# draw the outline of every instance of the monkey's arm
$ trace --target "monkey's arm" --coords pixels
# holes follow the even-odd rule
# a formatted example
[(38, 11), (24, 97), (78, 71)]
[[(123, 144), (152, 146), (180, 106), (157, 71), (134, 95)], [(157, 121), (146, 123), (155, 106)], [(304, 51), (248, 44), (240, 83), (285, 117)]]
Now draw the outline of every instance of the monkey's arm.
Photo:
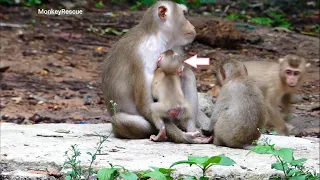
[[(276, 129), (280, 135), (284, 135), (288, 136), (289, 134), (286, 124), (284, 120), (281, 116), (281, 114), (278, 105), (276, 97), (268, 96), (267, 96), (266, 100), (266, 104), (268, 112), (269, 117), (268, 121), (272, 122), (271, 123)], [(269, 93), (268, 95), (270, 95)]]

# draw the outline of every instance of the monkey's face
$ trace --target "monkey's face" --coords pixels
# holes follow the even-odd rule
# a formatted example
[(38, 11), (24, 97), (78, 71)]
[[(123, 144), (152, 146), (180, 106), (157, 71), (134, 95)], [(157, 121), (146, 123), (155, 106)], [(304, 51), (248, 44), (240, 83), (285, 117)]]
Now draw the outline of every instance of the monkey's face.
[(301, 78), (301, 72), (300, 70), (295, 68), (287, 67), (288, 68), (284, 69), (284, 75), (286, 82), (286, 84), (290, 87), (296, 87), (300, 78)]
[(306, 64), (306, 60), (297, 56), (292, 55), (288, 55), (283, 58), (279, 59), (280, 63), (280, 75), (282, 80), (288, 87), (293, 88), (297, 87), (301, 81), (302, 78), (305, 73), (305, 69), (310, 65), (308, 64)]
[(164, 32), (164, 35), (168, 38), (165, 38), (169, 40), (168, 44), (169, 44), (173, 47), (186, 45), (192, 42), (194, 39), (196, 35), (195, 27), (186, 19), (185, 15), (187, 12), (187, 8), (185, 5), (173, 3), (172, 4), (167, 2), (166, 3), (159, 1), (160, 2), (165, 4), (160, 6), (158, 9), (158, 15), (161, 20), (159, 25), (160, 31), (160, 32)]

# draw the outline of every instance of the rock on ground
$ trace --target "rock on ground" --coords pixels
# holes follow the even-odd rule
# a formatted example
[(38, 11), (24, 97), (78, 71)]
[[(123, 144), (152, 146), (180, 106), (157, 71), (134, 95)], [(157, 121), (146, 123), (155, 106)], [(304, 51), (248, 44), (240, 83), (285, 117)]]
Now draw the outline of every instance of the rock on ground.
[[(26, 173), (30, 170), (53, 170), (65, 172), (67, 170), (61, 168), (65, 160), (64, 153), (74, 144), (78, 144), (81, 152), (81, 156), (80, 160), (83, 165), (88, 165), (90, 158), (85, 152), (94, 152), (94, 148), (99, 140), (98, 136), (91, 136), (95, 133), (108, 135), (111, 131), (111, 124), (50, 124), (20, 125), (8, 123), (1, 123), (1, 161), (0, 166), (2, 170), (2, 178), (19, 179), (23, 178), (30, 179), (54, 179), (54, 176), (42, 175), (37, 175)], [(206, 173), (211, 177), (219, 177), (223, 179), (267, 179), (271, 175), (279, 172), (271, 169), (271, 164), (276, 161), (274, 157), (253, 153), (247, 154), (249, 150), (234, 149), (207, 144), (202, 145), (196, 144), (191, 145), (187, 144), (175, 144), (167, 142), (157, 143), (152, 142), (147, 139), (139, 140), (128, 140), (118, 139), (111, 136), (108, 141), (104, 143), (102, 151), (93, 165), (96, 168), (109, 167), (109, 163), (116, 165), (121, 165), (132, 171), (146, 170), (150, 166), (163, 167), (167, 168), (174, 162), (181, 160), (186, 160), (189, 155), (198, 156), (211, 156), (224, 154), (234, 160), (236, 164), (230, 167), (218, 166), (211, 167)], [(263, 137), (271, 138), (271, 142), (276, 144), (276, 148), (285, 147), (290, 147), (294, 149), (294, 156), (297, 158), (308, 158), (306, 166), (312, 166), (319, 171), (319, 139), (315, 139), (309, 140), (300, 138), (264, 135)], [(190, 175), (201, 176), (201, 171), (196, 166), (178, 165), (174, 176), (183, 176)]]

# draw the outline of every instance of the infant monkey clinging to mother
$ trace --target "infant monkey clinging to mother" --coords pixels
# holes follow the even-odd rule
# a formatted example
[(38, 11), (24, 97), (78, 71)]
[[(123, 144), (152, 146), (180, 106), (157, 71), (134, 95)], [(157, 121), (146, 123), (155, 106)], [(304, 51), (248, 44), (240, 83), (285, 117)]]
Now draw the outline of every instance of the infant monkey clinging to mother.
[[(182, 135), (175, 136), (175, 132), (183, 131), (187, 131), (188, 125), (191, 124), (187, 122), (192, 119), (192, 114), (190, 105), (185, 98), (181, 88), (180, 76), (184, 68), (183, 63), (183, 56), (172, 50), (165, 51), (167, 52), (162, 53), (158, 60), (158, 68), (155, 72), (151, 88), (152, 96), (157, 102), (151, 104), (152, 118), (153, 123), (159, 131), (157, 135), (151, 135), (149, 140), (156, 141), (165, 141), (169, 138), (175, 142), (185, 142), (184, 138), (178, 138), (184, 136)], [(198, 143), (208, 143), (212, 140), (212, 136), (210, 137), (202, 137), (200, 132), (186, 132), (185, 137), (190, 139), (186, 141), (189, 141), (193, 139)]]

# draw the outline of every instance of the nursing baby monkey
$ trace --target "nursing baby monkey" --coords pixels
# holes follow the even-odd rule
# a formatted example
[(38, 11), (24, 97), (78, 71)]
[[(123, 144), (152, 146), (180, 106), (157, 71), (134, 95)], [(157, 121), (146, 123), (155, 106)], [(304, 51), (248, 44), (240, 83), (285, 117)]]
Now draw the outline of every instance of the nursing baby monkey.
[[(169, 139), (179, 143), (186, 143), (194, 141), (194, 143), (207, 143), (212, 140), (212, 137), (201, 137), (199, 132), (189, 132), (176, 136), (177, 132), (183, 132), (177, 129), (180, 129), (187, 132), (188, 125), (188, 121), (192, 120), (192, 115), (191, 108), (188, 102), (185, 98), (181, 88), (181, 84), (179, 75), (183, 72), (183, 56), (171, 50), (168, 50), (162, 54), (159, 58), (158, 63), (159, 69), (156, 70), (153, 80), (152, 85), (152, 95), (154, 99), (159, 100), (151, 105), (152, 117), (153, 123), (160, 132), (155, 136), (155, 135), (150, 136), (150, 140), (155, 141), (165, 141), (169, 138)], [(169, 123), (172, 127), (167, 128)], [(197, 138), (193, 138), (194, 136), (198, 136)]]
[[(186, 6), (169, 1), (157, 1), (154, 5), (147, 9), (140, 23), (128, 31), (110, 50), (103, 64), (102, 79), (102, 88), (107, 108), (110, 114), (114, 117), (112, 122), (113, 131), (116, 137), (132, 139), (149, 138), (151, 135), (159, 133), (152, 119), (151, 105), (153, 102), (151, 91), (152, 82), (157, 65), (157, 60), (161, 53), (171, 49), (181, 49), (181, 47), (190, 43), (194, 40), (196, 33), (193, 25), (186, 19), (185, 14), (187, 10)], [(202, 112), (198, 109), (198, 100), (195, 76), (191, 69), (185, 68), (180, 76), (181, 86), (184, 97), (191, 106), (192, 118), (187, 121), (187, 127), (185, 132), (178, 128), (172, 121), (165, 122), (165, 126), (168, 137), (174, 141), (189, 143), (203, 143), (197, 130), (203, 122), (209, 122), (209, 118)], [(113, 114), (110, 99), (117, 103), (117, 113)]]
[(253, 79), (262, 91), (264, 95), (266, 104), (268, 109), (269, 118), (268, 119), (268, 124), (274, 127), (280, 135), (289, 135), (288, 129), (286, 125), (287, 118), (282, 118), (281, 113), (279, 107), (283, 108), (282, 109), (282, 113), (285, 115), (289, 114), (292, 110), (291, 105), (291, 101), (292, 95), (294, 95), (300, 87), (304, 80), (304, 76), (306, 73), (306, 68), (311, 65), (304, 58), (294, 55), (287, 55), (282, 58), (280, 58), (278, 63), (272, 62), (248, 61), (244, 63), (248, 70), (249, 77)]
[(215, 145), (224, 146), (235, 148), (245, 148), (246, 145), (250, 145), (253, 141), (258, 139), (261, 134), (259, 130), (264, 126), (267, 115), (266, 106), (265, 108), (264, 98), (260, 89), (256, 86), (254, 82), (248, 78), (248, 73), (246, 67), (239, 61), (231, 60), (227, 60), (222, 62), (217, 71), (217, 77), (219, 85), (222, 86), (211, 117), (211, 122), (210, 126), (213, 130), (214, 138), (213, 142)]

